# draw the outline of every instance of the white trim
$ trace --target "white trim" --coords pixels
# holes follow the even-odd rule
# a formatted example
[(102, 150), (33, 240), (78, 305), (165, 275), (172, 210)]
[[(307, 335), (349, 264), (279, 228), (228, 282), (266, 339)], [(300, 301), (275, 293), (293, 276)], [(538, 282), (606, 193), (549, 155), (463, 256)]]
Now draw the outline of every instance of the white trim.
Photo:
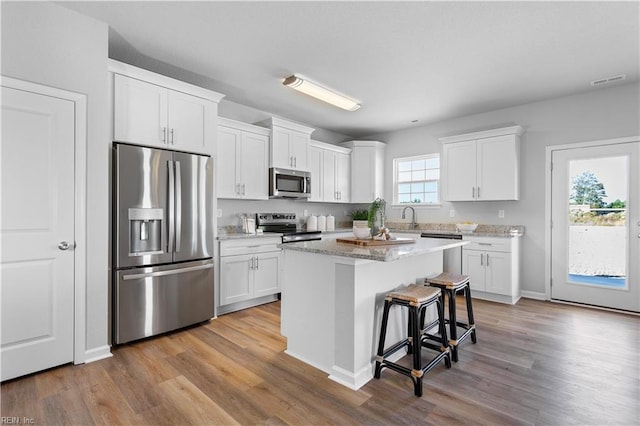
[(226, 95), (207, 89), (150, 71), (131, 65), (111, 59), (108, 59), (108, 71), (116, 74), (120, 74), (128, 77), (138, 79), (149, 83), (154, 84), (198, 97), (210, 100), (218, 104)]
[(89, 363), (93, 362), (112, 357), (113, 356), (110, 350), (110, 345), (105, 345), (100, 347), (87, 350), (84, 354), (85, 363)]
[[(392, 207), (405, 207), (409, 206), (414, 207), (429, 207), (434, 206), (441, 207), (442, 203), (442, 156), (439, 151), (434, 153), (416, 155), (412, 156), (392, 158), (392, 163)], [(405, 162), (423, 159), (432, 159), (437, 158), (439, 163), (438, 172), (438, 178), (424, 181), (434, 181), (437, 183), (437, 201), (432, 203), (399, 203), (398, 196), (398, 188), (399, 182), (397, 181), (398, 173), (398, 162)], [(408, 182), (412, 183), (413, 181)]]
[(524, 298), (538, 300), (548, 300), (546, 297), (544, 292), (538, 292), (526, 291), (522, 290), (521, 293), (521, 297)]
[(640, 136), (626, 137), (602, 140), (589, 141), (585, 141), (567, 144), (548, 146), (546, 147), (545, 158), (545, 240), (544, 248), (545, 258), (545, 300), (551, 300), (551, 261), (552, 257), (551, 244), (551, 218), (552, 208), (551, 201), (552, 155), (554, 151), (609, 145), (621, 144), (625, 143), (636, 142), (640, 140)]
[(353, 152), (351, 148), (347, 148), (340, 146), (319, 141), (315, 140), (310, 140), (309, 146), (314, 147), (319, 149), (332, 151), (349, 155)]
[(519, 125), (507, 127), (487, 130), (469, 133), (461, 134), (457, 134), (452, 136), (442, 137), (438, 139), (442, 144), (452, 143), (485, 138), (505, 135), (514, 134), (518, 136), (522, 135), (524, 131), (523, 127)]
[(309, 135), (317, 129), (276, 117), (271, 117), (267, 119), (256, 124), (264, 124), (273, 130), (273, 127), (281, 127), (301, 132)]
[(1, 85), (12, 88), (71, 101), (74, 102), (75, 136), (74, 195), (74, 232), (75, 236), (74, 261), (74, 355), (73, 360), (74, 364), (85, 363), (86, 355), (86, 255), (86, 175), (87, 125), (87, 95), (73, 92), (9, 77), (1, 76)]
[(239, 121), (223, 117), (218, 117), (218, 126), (222, 126), (227, 127), (234, 129), (266, 136), (272, 135), (270, 129)]

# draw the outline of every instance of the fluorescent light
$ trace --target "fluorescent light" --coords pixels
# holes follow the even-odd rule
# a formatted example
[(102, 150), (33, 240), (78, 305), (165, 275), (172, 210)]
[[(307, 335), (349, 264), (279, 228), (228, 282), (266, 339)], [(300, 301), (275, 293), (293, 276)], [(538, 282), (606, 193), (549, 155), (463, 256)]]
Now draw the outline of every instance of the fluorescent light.
[(305, 78), (303, 78), (293, 75), (292, 75), (283, 80), (283, 85), (287, 86), (313, 97), (333, 105), (349, 111), (357, 111), (361, 106), (358, 102), (346, 96), (324, 87)]

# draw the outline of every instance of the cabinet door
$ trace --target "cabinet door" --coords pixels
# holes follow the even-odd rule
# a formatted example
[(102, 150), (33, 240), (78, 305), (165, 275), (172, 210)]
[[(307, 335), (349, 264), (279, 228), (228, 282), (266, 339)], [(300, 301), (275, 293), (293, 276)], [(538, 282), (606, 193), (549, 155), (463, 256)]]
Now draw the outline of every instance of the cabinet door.
[(351, 181), (350, 164), (351, 158), (350, 154), (338, 153), (336, 155), (336, 187), (339, 197), (338, 201), (344, 203), (349, 203), (351, 198), (350, 193)]
[(212, 123), (210, 115), (214, 114), (212, 104), (212, 102), (201, 98), (172, 90), (168, 90), (168, 111), (167, 116), (169, 132), (168, 140), (170, 145), (177, 148), (188, 151), (209, 154), (212, 147), (208, 145), (211, 129), (207, 128)]
[(253, 271), (251, 268), (251, 260), (254, 255), (241, 255), (237, 256), (220, 257), (220, 306), (250, 299), (253, 297), (253, 285), (252, 281), (253, 275)]
[(220, 198), (241, 198), (238, 190), (240, 159), (241, 131), (223, 126), (218, 126), (218, 136), (216, 174), (216, 180), (217, 196)]
[(239, 182), (241, 186), (241, 194), (242, 198), (261, 200), (268, 200), (268, 152), (269, 140), (268, 136), (245, 132), (242, 136), (242, 140), (240, 160), (240, 166), (241, 170)]
[(280, 269), (281, 251), (277, 252), (256, 254), (256, 269), (254, 269), (254, 298), (275, 294), (280, 291)]
[(307, 160), (308, 152), (308, 148), (310, 139), (309, 135), (301, 132), (295, 131), (291, 131), (290, 154), (293, 158), (293, 167), (294, 169), (306, 171), (308, 159)]
[(511, 296), (512, 295), (511, 270), (511, 257), (510, 253), (498, 252), (485, 252), (485, 261), (484, 261), (486, 270), (485, 279), (485, 288), (487, 292)]
[(519, 196), (519, 184), (518, 155), (515, 135), (504, 135), (477, 140), (477, 147), (478, 164), (477, 183), (478, 190), (477, 199), (482, 200), (518, 200)]
[(373, 201), (376, 195), (375, 180), (376, 152), (375, 147), (360, 147), (354, 149), (352, 153), (352, 166), (351, 175), (352, 179), (351, 186), (351, 201), (355, 203), (369, 203)]
[(443, 145), (443, 196), (446, 201), (473, 201), (476, 197), (476, 172), (477, 166), (476, 157), (476, 141), (466, 141)]
[(114, 137), (115, 141), (129, 142), (138, 144), (165, 147), (168, 135), (167, 120), (167, 89), (159, 86), (116, 74), (114, 84)]
[(322, 192), (324, 201), (329, 202), (337, 201), (336, 176), (336, 153), (328, 150), (324, 150), (323, 155), (323, 192)]
[(471, 290), (485, 291), (485, 276), (484, 253), (483, 251), (467, 250), (463, 249), (462, 273), (469, 276)]
[(292, 135), (290, 130), (278, 127), (273, 127), (272, 132), (270, 166), (273, 167), (278, 167), (288, 169), (293, 169), (293, 157), (290, 153), (290, 147)]
[(323, 201), (323, 150), (320, 148), (314, 146), (310, 146), (308, 156), (308, 170), (311, 174), (311, 195), (308, 201), (314, 202)]

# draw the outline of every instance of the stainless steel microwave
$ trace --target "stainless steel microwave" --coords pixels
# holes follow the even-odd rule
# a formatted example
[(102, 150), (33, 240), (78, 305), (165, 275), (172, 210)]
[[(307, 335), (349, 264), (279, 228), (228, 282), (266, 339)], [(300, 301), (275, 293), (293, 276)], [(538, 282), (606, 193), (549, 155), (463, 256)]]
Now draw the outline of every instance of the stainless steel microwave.
[(304, 171), (275, 168), (269, 168), (269, 194), (270, 198), (278, 198), (305, 199), (310, 197), (311, 193), (311, 173)]

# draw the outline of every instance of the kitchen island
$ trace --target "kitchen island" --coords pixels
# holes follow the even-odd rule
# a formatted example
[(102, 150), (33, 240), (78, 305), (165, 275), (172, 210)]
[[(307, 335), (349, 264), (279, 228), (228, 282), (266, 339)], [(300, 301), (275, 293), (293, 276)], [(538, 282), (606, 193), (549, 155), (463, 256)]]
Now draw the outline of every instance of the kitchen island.
[[(415, 243), (383, 246), (361, 246), (338, 242), (334, 239), (287, 244), (283, 244), (284, 258), (282, 289), (281, 332), (287, 339), (287, 353), (327, 373), (331, 379), (352, 389), (358, 389), (372, 379), (385, 294), (390, 291), (414, 283), (422, 283), (426, 277), (437, 275), (443, 271), (443, 251), (466, 245), (467, 241), (421, 238), (416, 235), (401, 235), (415, 238)], [(395, 308), (390, 315), (387, 334), (389, 344), (406, 336), (407, 312)], [(429, 316), (433, 317), (435, 313), (430, 311)]]

